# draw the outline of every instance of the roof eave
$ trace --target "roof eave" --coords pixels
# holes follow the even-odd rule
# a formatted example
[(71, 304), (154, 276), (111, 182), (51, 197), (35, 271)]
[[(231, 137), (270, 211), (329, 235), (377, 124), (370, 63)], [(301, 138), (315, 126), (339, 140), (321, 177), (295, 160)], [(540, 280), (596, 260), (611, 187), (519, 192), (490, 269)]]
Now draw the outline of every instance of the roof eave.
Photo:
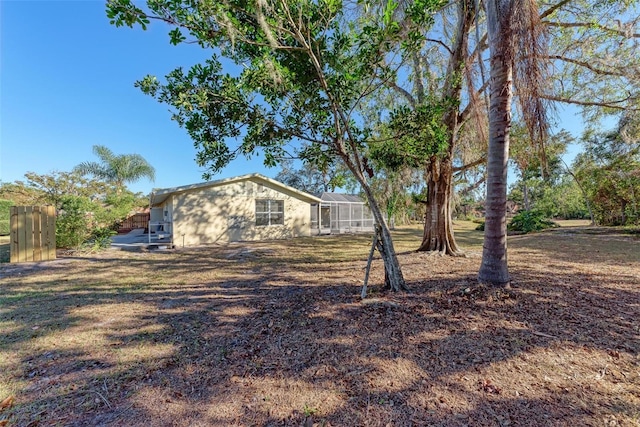
[(150, 198), (152, 205), (162, 204), (171, 195), (199, 189), (227, 184), (239, 181), (255, 179), (261, 180), (294, 193), (299, 199), (308, 201), (311, 203), (319, 203), (323, 201), (317, 197), (289, 186), (278, 181), (257, 173), (249, 174), (212, 181), (176, 187), (152, 190)]

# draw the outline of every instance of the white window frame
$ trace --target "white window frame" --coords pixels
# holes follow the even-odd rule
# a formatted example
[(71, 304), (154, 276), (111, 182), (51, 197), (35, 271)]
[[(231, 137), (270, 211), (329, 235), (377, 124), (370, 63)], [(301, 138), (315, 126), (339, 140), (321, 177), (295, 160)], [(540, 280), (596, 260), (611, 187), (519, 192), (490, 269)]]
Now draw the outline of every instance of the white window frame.
[[(256, 199), (255, 209), (256, 219), (256, 226), (260, 227), (273, 226), (280, 226), (284, 225), (284, 200), (274, 199)], [(258, 204), (262, 202), (266, 202), (265, 210), (261, 211), (258, 210), (259, 208)], [(267, 222), (265, 223), (260, 223), (260, 218), (266, 216)], [(281, 222), (276, 222), (279, 216)], [(281, 207), (281, 210), (277, 210), (279, 209), (279, 203)]]

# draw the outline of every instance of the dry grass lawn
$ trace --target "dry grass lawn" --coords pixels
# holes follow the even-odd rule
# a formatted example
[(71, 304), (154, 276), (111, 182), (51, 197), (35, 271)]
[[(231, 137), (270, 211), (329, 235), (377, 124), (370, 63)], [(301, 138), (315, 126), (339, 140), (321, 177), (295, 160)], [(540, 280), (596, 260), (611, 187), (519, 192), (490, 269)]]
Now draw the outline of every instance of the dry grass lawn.
[(512, 289), (496, 290), (478, 286), (474, 280), (479, 266), (482, 236), (471, 223), (458, 223), (458, 239), (470, 256), (456, 259), (411, 252), (418, 244), (420, 227), (398, 229), (394, 234), (410, 293), (392, 294), (381, 290), (382, 264), (374, 261), (369, 299), (359, 300), (370, 236), (344, 236), (242, 244), (151, 253), (110, 251), (96, 255), (73, 256), (42, 264), (0, 265), (0, 403), (0, 423), (18, 426), (561, 426), (640, 426), (640, 238), (600, 228), (564, 227), (547, 232), (509, 238)]

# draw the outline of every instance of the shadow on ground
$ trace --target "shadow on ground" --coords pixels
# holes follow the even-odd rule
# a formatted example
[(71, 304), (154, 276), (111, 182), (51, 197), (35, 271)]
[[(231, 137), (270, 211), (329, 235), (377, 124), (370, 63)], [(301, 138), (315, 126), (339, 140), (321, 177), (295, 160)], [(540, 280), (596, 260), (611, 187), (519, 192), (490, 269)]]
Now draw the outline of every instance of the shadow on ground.
[[(158, 254), (113, 254), (70, 260), (58, 267), (34, 269), (4, 277), (0, 318), (6, 327), (1, 350), (13, 359), (2, 367), (15, 370), (7, 378), (16, 385), (18, 403), (9, 414), (16, 426), (32, 423), (70, 425), (247, 425), (460, 426), (621, 425), (640, 421), (639, 335), (640, 301), (637, 271), (593, 260), (589, 270), (552, 242), (546, 250), (533, 236), (515, 244), (512, 257), (513, 289), (488, 289), (474, 284), (479, 258), (455, 259), (410, 253), (400, 256), (412, 293), (388, 295), (374, 285), (372, 297), (362, 303), (358, 298), (364, 258), (356, 262), (318, 263), (323, 255), (299, 253), (294, 260), (281, 257), (283, 243), (211, 248)], [(375, 264), (372, 280), (382, 282), (381, 266)], [(347, 244), (348, 235), (335, 246)]]

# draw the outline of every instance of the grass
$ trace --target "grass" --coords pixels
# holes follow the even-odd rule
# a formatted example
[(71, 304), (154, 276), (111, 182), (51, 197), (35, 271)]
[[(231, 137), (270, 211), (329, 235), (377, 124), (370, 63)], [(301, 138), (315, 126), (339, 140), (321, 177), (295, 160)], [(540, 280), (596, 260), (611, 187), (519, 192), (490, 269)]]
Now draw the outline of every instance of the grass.
[(552, 220), (560, 225), (560, 226), (565, 227), (587, 227), (591, 224), (590, 220), (586, 219), (570, 220), (554, 220), (556, 219)]
[(362, 303), (358, 298), (371, 237), (347, 235), (183, 249), (174, 252), (136, 253), (114, 251), (59, 259), (45, 264), (0, 265), (0, 400), (15, 395), (14, 405), (0, 412), (13, 425), (210, 425), (214, 426), (275, 425), (396, 425), (489, 426), (522, 425), (640, 425), (640, 288), (640, 238), (615, 229), (581, 228), (576, 225), (508, 239), (512, 289), (495, 290), (476, 285), (475, 278), (480, 260), (482, 235), (471, 222), (456, 222), (457, 240), (470, 256), (458, 259), (413, 252), (420, 240), (421, 226), (399, 227), (393, 236), (411, 293), (389, 294), (381, 288), (383, 273), (379, 259), (373, 264), (370, 297)]

